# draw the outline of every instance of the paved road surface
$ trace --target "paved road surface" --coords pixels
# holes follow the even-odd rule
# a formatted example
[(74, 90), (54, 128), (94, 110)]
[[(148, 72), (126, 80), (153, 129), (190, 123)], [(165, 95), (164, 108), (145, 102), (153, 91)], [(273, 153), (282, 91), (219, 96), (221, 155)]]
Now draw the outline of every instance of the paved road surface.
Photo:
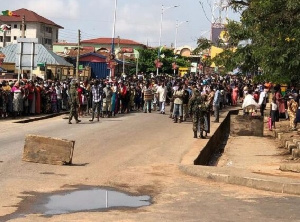
[[(61, 117), (24, 124), (18, 124), (9, 122), (1, 122), (0, 138), (0, 221), (6, 221), (14, 216), (12, 212), (25, 213), (24, 217), (11, 219), (11, 221), (152, 221), (276, 221), (300, 221), (300, 198), (296, 197), (254, 190), (252, 189), (207, 181), (185, 175), (178, 170), (178, 166), (182, 158), (192, 146), (201, 145), (201, 139), (193, 140), (190, 123), (174, 124), (166, 115), (137, 113), (110, 119), (101, 119), (100, 123), (89, 123), (88, 119), (84, 119), (82, 124), (76, 124), (68, 125), (66, 120)], [(98, 186), (108, 186), (136, 194), (151, 195), (153, 203), (151, 206), (132, 210), (116, 210), (105, 212), (84, 212), (48, 217), (28, 213), (33, 198), (29, 198), (28, 195), (36, 195), (70, 189), (81, 185)], [(21, 162), (22, 151), (25, 135), (30, 133), (61, 138), (76, 140), (73, 162), (75, 166), (56, 166)]]

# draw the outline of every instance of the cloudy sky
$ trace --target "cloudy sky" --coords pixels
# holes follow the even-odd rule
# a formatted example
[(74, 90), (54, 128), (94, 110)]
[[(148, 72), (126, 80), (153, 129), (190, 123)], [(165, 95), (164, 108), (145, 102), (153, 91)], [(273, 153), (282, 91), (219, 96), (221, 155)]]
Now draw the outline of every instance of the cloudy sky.
[[(169, 9), (164, 11), (163, 24), (161, 42), (162, 45), (171, 46), (175, 41), (176, 22), (190, 21), (187, 23), (183, 23), (178, 27), (177, 46), (189, 45), (193, 47), (196, 45), (196, 40), (201, 36), (209, 38), (210, 34), (210, 21), (212, 17), (211, 9), (209, 4), (213, 0), (202, 0), (203, 8), (198, 0), (118, 0), (116, 31), (115, 36), (122, 38), (131, 39), (154, 47), (159, 45), (159, 39), (160, 23), (162, 4), (166, 8), (172, 6), (179, 5), (179, 7)], [(59, 39), (71, 42), (77, 42), (77, 29), (82, 30), (82, 39), (89, 39), (101, 37), (112, 37), (113, 18), (114, 6), (114, 0), (1, 0), (2, 10), (14, 10), (24, 8), (32, 10), (41, 15), (64, 27), (60, 32)], [(239, 17), (229, 12), (229, 18), (236, 19)]]

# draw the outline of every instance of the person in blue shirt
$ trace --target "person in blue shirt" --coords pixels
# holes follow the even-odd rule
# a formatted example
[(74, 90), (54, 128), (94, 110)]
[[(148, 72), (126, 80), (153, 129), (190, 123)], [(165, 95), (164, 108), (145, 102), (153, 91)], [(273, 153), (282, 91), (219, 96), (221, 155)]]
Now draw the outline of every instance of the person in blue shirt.
[(213, 101), (214, 116), (215, 118), (214, 122), (218, 123), (219, 122), (219, 118), (220, 104), (221, 99), (220, 86), (216, 86), (215, 93)]

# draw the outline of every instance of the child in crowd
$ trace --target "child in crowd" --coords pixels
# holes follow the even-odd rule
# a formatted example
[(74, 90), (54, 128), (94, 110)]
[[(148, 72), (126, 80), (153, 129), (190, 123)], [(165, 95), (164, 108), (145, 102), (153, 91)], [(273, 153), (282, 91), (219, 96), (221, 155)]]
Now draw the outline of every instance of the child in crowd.
[(275, 95), (272, 99), (272, 102), (270, 104), (270, 110), (271, 126), (270, 125), (269, 130), (272, 130), (273, 127), (275, 130), (275, 122), (279, 120), (279, 115), (278, 106), (276, 102), (276, 98)]

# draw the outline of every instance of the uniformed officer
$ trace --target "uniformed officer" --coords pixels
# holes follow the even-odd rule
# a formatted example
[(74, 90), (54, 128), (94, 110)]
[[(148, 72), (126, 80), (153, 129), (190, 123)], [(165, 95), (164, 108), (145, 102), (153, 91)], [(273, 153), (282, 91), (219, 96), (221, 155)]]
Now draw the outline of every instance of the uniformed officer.
[(78, 109), (80, 106), (78, 93), (77, 91), (78, 83), (76, 83), (73, 81), (72, 80), (69, 92), (69, 99), (70, 107), (69, 122), (67, 123), (72, 124), (72, 119), (74, 116), (76, 123), (78, 123), (82, 121), (78, 119)]
[(108, 118), (111, 117), (111, 103), (113, 92), (111, 88), (110, 83), (107, 83), (103, 90), (103, 109), (102, 107), (103, 116), (106, 116), (106, 114)]
[(289, 101), (287, 103), (288, 110), (288, 114), (290, 119), (290, 130), (292, 131), (296, 130), (297, 122), (296, 124), (295, 118), (296, 120), (296, 115), (298, 108), (298, 104), (294, 99), (293, 95), (289, 95)]
[(200, 136), (202, 139), (205, 138), (203, 134), (204, 128), (204, 115), (207, 107), (205, 102), (201, 96), (199, 91), (197, 90), (195, 90), (192, 97), (189, 102), (189, 113), (191, 117), (192, 115), (193, 126), (194, 138), (197, 138), (197, 130), (199, 123), (200, 125)]

